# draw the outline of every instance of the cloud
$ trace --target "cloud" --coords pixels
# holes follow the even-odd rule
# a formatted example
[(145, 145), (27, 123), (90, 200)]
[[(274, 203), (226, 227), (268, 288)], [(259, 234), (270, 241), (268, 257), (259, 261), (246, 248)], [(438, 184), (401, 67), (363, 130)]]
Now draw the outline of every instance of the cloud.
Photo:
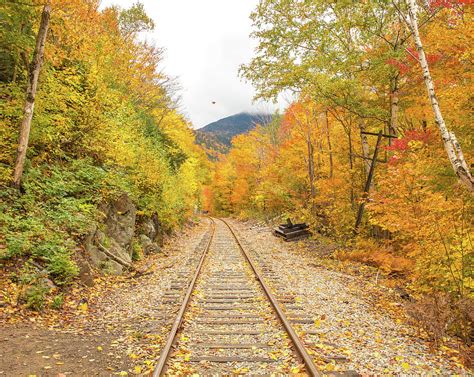
[[(142, 0), (147, 13), (156, 22), (156, 29), (150, 37), (159, 46), (165, 48), (164, 70), (169, 75), (177, 78), (181, 87), (182, 111), (191, 121), (194, 127), (198, 128), (218, 119), (243, 111), (273, 111), (276, 107), (272, 104), (251, 105), (254, 92), (252, 86), (241, 81), (238, 75), (238, 68), (241, 64), (249, 62), (252, 57), (255, 43), (249, 36), (251, 29), (250, 13), (258, 5), (258, 0)], [(126, 0), (102, 0), (101, 6), (118, 5), (125, 8), (130, 7), (134, 1)]]

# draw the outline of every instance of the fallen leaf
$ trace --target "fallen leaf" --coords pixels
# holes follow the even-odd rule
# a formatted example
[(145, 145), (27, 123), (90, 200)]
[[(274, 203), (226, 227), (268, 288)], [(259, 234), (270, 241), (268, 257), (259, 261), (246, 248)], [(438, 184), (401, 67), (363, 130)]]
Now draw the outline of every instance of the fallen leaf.
[(86, 303), (82, 303), (78, 305), (79, 312), (80, 311), (84, 313), (87, 312), (88, 308), (88, 304), (85, 302)]
[(135, 366), (134, 369), (134, 373), (136, 374), (140, 374), (142, 371), (142, 367), (140, 366)]
[(335, 369), (335, 365), (331, 363), (327, 364), (326, 363), (326, 367), (325, 365), (324, 370), (329, 371), (334, 371)]

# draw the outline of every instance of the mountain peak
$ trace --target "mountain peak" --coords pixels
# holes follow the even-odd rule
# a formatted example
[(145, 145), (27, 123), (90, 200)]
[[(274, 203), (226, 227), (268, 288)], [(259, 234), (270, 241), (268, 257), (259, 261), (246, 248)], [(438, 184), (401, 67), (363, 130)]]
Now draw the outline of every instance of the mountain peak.
[(204, 147), (211, 158), (215, 158), (216, 152), (223, 153), (227, 153), (230, 149), (232, 138), (240, 134), (243, 134), (255, 128), (257, 124), (268, 124), (272, 119), (272, 115), (267, 113), (261, 113), (241, 112), (218, 120), (196, 130), (196, 142)]
[(254, 128), (258, 124), (265, 124), (271, 121), (272, 115), (264, 113), (258, 113), (242, 112), (237, 114), (231, 115), (211, 123), (199, 129), (202, 132), (222, 134), (228, 134), (231, 138), (223, 140), (226, 144), (230, 146), (232, 137), (239, 134), (244, 133)]

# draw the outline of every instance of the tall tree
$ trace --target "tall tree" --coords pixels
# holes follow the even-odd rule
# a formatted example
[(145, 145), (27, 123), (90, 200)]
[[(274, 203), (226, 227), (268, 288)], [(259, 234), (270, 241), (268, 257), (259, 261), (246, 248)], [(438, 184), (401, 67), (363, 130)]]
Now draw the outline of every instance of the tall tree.
[(448, 129), (443, 117), (436, 94), (435, 89), (434, 82), (431, 75), (428, 62), (420, 35), (418, 21), (418, 13), (419, 9), (416, 0), (408, 0), (408, 14), (405, 18), (408, 25), (412, 33), (414, 42), (418, 53), (418, 60), (422, 70), (424, 80), (435, 119), (435, 121), (439, 129), (447, 155), (455, 173), (463, 184), (470, 190), (474, 192), (474, 179), (471, 174), (465, 159), (460, 145), (454, 133)]
[[(399, 75), (395, 68), (387, 64), (387, 60), (400, 54), (407, 39), (399, 14), (382, 0), (363, 2), (314, 0), (310, 1), (290, 0), (262, 0), (251, 16), (254, 27), (252, 35), (259, 43), (256, 50), (256, 55), (250, 63), (241, 67), (240, 74), (256, 86), (258, 98), (271, 98), (286, 90), (313, 95), (319, 103), (323, 102), (330, 107), (339, 106), (362, 118), (367, 118), (387, 123), (391, 120), (391, 127), (395, 133), (398, 127), (398, 92), (400, 88)], [(386, 108), (389, 102), (390, 110)], [(392, 100), (386, 101), (389, 96)]]
[(311, 199), (311, 203), (313, 211), (315, 210), (315, 199), (317, 194), (316, 181), (317, 174), (315, 167), (315, 146), (317, 142), (318, 116), (319, 115), (317, 107), (309, 101), (303, 101), (299, 103), (292, 104), (286, 115), (286, 124), (290, 126), (293, 132), (299, 134), (306, 144), (306, 154), (303, 158), (307, 166), (308, 177)]
[(13, 179), (13, 186), (19, 189), (21, 182), (28, 144), (32, 118), (34, 113), (35, 97), (37, 89), (38, 80), (43, 60), (45, 45), (49, 24), (51, 11), (51, 0), (48, 0), (43, 8), (40, 25), (36, 39), (36, 44), (30, 68), (24, 108), (23, 120), (20, 126), (20, 130)]
[(154, 29), (155, 25), (153, 21), (146, 13), (144, 7), (140, 2), (136, 2), (128, 9), (121, 10), (119, 17), (119, 26), (120, 30), (124, 36), (126, 38), (135, 36), (139, 33), (145, 31), (151, 31)]

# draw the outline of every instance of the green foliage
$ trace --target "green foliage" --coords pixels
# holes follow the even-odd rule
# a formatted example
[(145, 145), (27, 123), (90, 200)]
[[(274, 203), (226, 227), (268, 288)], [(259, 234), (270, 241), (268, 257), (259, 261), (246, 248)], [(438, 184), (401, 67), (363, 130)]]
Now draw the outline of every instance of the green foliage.
[(137, 241), (138, 240), (133, 240), (132, 245), (132, 260), (134, 261), (138, 261), (142, 259), (143, 257), (143, 251), (141, 246), (140, 245)]
[(24, 293), (24, 299), (26, 302), (26, 306), (34, 310), (39, 310), (43, 309), (46, 303), (46, 298), (49, 291), (49, 288), (43, 285), (39, 284), (28, 287)]
[[(395, 75), (394, 69), (385, 62), (392, 54), (396, 54), (406, 40), (404, 33), (404, 27), (394, 9), (388, 6), (384, 0), (365, 2), (341, 1), (336, 4), (323, 0), (306, 1), (290, 0), (263, 0), (251, 16), (254, 28), (252, 36), (259, 41), (256, 55), (248, 65), (243, 65), (240, 70), (241, 76), (256, 86), (258, 98), (276, 98), (283, 90), (302, 91), (329, 106), (342, 106), (355, 114), (388, 119), (389, 115), (383, 95), (373, 95), (364, 90), (364, 84), (384, 91)], [(381, 41), (386, 41), (388, 53), (382, 58), (370, 59), (369, 52)], [(363, 83), (360, 79), (360, 75), (370, 76), (370, 84)], [(388, 32), (388, 28), (400, 31), (392, 34)]]
[(155, 26), (153, 20), (146, 15), (143, 4), (138, 2), (133, 4), (131, 8), (127, 9), (121, 11), (119, 17), (119, 24), (121, 32), (126, 36), (144, 31), (152, 31)]
[(25, 194), (19, 194), (11, 189), (5, 189), (0, 201), (0, 206), (3, 210), (0, 216), (0, 224), (7, 248), (4, 257), (30, 257), (43, 264), (55, 283), (60, 285), (69, 283), (78, 273), (77, 267), (70, 258), (75, 246), (75, 240), (87, 233), (93, 224), (96, 214), (95, 206), (101, 199), (101, 180), (105, 178), (105, 171), (90, 164), (90, 160), (77, 160), (69, 164), (49, 166), (45, 165), (29, 169), (25, 175), (24, 186)]
[(0, 6), (0, 83), (13, 81), (27, 76), (27, 63), (24, 58), (27, 51), (34, 46), (35, 38), (34, 38), (32, 21), (35, 17), (38, 11), (37, 7), (28, 6), (26, 3), (19, 4), (12, 2), (1, 1)]
[[(40, 76), (21, 193), (9, 188), (23, 106), (28, 66), (35, 40), (35, 30), (39, 20), (40, 8), (29, 6), (27, 1), (20, 4), (10, 1), (0, 3), (0, 129), (0, 234), (0, 258), (16, 258), (33, 263), (57, 285), (69, 285), (79, 272), (73, 257), (84, 236), (92, 231), (99, 217), (97, 206), (127, 192), (143, 215), (157, 214), (165, 231), (180, 225), (200, 200), (200, 189), (207, 175), (204, 153), (194, 144), (193, 134), (185, 119), (176, 111), (172, 96), (168, 91), (169, 79), (161, 73), (161, 49), (138, 40), (138, 33), (154, 29), (154, 23), (146, 14), (142, 4), (136, 3), (129, 9), (110, 8), (99, 11), (88, 2), (59, 0), (52, 15), (49, 35), (45, 48), (45, 59)], [(40, 309), (43, 290), (35, 287), (31, 292), (31, 306)]]
[(54, 296), (51, 303), (51, 307), (54, 309), (59, 310), (61, 309), (64, 303), (64, 296), (63, 294), (59, 294), (55, 296)]
[(73, 278), (78, 275), (79, 270), (76, 264), (71, 260), (70, 255), (64, 248), (56, 250), (55, 252), (51, 251), (43, 257), (47, 265), (47, 270), (49, 274), (58, 285), (63, 285), (71, 282)]
[(22, 291), (20, 293), (18, 298), (19, 302), (24, 303), (29, 308), (36, 310), (42, 310), (46, 304), (47, 296), (51, 289), (48, 285), (47, 279), (43, 273), (38, 272), (37, 267), (32, 265), (31, 263), (26, 263), (18, 275), (18, 283), (20, 283), (22, 287)]

